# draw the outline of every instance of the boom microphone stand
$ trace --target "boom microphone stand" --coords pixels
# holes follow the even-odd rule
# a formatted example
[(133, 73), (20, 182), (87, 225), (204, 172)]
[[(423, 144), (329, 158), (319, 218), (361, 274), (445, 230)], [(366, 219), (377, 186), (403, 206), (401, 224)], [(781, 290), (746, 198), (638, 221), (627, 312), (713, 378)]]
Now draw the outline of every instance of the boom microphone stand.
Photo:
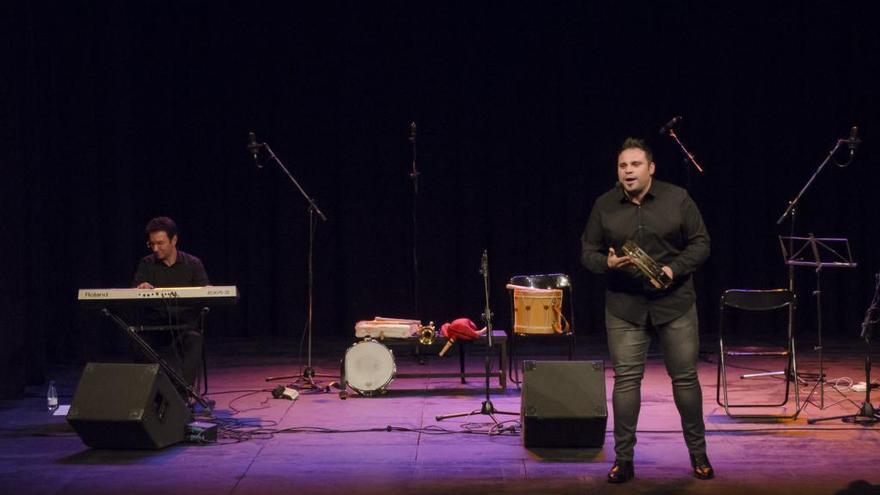
[[(847, 144), (850, 151), (848, 160), (844, 163), (834, 162), (838, 167), (843, 168), (847, 166), (852, 162), (855, 151), (861, 141), (858, 137), (858, 127), (852, 126), (849, 139), (843, 138), (837, 139), (834, 146), (801, 189), (794, 199), (790, 200), (787, 207), (777, 221), (777, 225), (781, 225), (787, 217), (791, 218), (789, 228), (788, 245), (788, 253), (795, 253), (794, 241), (798, 238), (794, 234), (797, 208), (801, 199), (828, 163), (832, 161), (834, 156), (843, 144)], [(820, 282), (822, 263), (816, 250), (815, 240), (811, 240), (815, 254), (816, 262), (815, 266), (816, 270), (816, 289), (813, 293), (817, 301), (817, 331), (818, 337), (817, 344), (812, 348), (817, 351), (819, 362), (819, 369), (817, 381), (804, 403), (803, 408), (810, 404), (812, 395), (818, 387), (820, 399), (819, 410), (824, 409), (824, 386), (826, 382), (824, 371), (822, 336), (821, 296)], [(786, 262), (788, 266), (789, 288), (793, 293), (795, 291), (794, 270), (795, 264), (786, 254)], [(838, 265), (851, 267), (855, 266), (849, 258), (849, 264), (844, 263)], [(800, 378), (796, 376), (791, 378), (797, 383)], [(793, 308), (789, 308), (791, 319), (792, 315)]]
[(684, 156), (686, 180), (687, 189), (691, 189), (691, 169), (686, 165), (689, 163), (701, 174), (705, 172), (696, 160), (695, 156), (688, 150), (679, 138), (674, 129), (683, 119), (681, 116), (676, 116), (660, 128), (660, 134), (669, 136), (676, 142)]
[(858, 137), (858, 128), (853, 125), (849, 139), (841, 138), (836, 141), (835, 145), (807, 182), (802, 188), (794, 199), (790, 201), (787, 208), (777, 221), (777, 225), (781, 225), (785, 218), (794, 212), (801, 198), (809, 188), (824, 168), (832, 159), (834, 155), (840, 148), (844, 144), (848, 144), (850, 151), (849, 160), (844, 163), (836, 163), (840, 168), (844, 168), (850, 164), (853, 159), (854, 153), (861, 141)]
[(485, 307), (482, 317), (486, 324), (487, 332), (487, 341), (485, 357), (485, 399), (482, 403), (481, 408), (467, 412), (439, 415), (434, 418), (438, 421), (450, 418), (469, 416), (479, 414), (488, 415), (497, 426), (501, 422), (494, 416), (498, 414), (517, 415), (520, 413), (500, 411), (496, 409), (491, 401), (490, 394), (491, 356), (493, 348), (493, 339), (492, 314), (489, 304), (489, 282), (488, 259), (487, 250), (484, 250), (482, 255), (480, 272), (483, 276), (484, 288)]
[(249, 143), (247, 148), (252, 154), (258, 169), (264, 166), (258, 161), (258, 150), (263, 149), (268, 153), (269, 161), (275, 162), (298, 190), (308, 204), (309, 231), (308, 240), (307, 269), (307, 322), (306, 326), (307, 346), (307, 364), (300, 375), (272, 376), (264, 379), (268, 381), (295, 378), (291, 386), (302, 390), (329, 391), (329, 386), (319, 386), (314, 377), (319, 376), (328, 377), (332, 375), (317, 375), (312, 365), (313, 306), (314, 294), (314, 276), (313, 267), (315, 231), (317, 222), (315, 218), (316, 214), (322, 221), (328, 220), (318, 207), (314, 200), (310, 197), (283, 163), (272, 150), (268, 143), (257, 143), (255, 136), (251, 131), (249, 135)]
[(865, 399), (856, 414), (821, 418), (809, 419), (808, 423), (813, 424), (819, 421), (823, 421), (835, 419), (840, 419), (845, 422), (866, 425), (872, 424), (880, 421), (880, 413), (871, 403), (870, 395), (871, 391), (871, 335), (874, 327), (878, 321), (878, 311), (880, 311), (880, 271), (875, 276), (875, 288), (873, 298), (861, 325), (861, 336), (865, 343), (865, 369), (866, 383)]

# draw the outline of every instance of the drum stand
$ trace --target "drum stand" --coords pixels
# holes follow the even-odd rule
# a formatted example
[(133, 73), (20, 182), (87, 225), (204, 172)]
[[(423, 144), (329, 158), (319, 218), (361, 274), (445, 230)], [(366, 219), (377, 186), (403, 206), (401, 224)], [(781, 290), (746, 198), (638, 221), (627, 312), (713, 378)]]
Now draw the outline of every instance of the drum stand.
[(480, 414), (489, 416), (496, 425), (500, 423), (495, 415), (502, 414), (519, 416), (519, 413), (502, 411), (497, 410), (493, 404), (490, 397), (491, 358), (493, 349), (493, 341), (492, 314), (489, 303), (488, 257), (486, 249), (482, 255), (480, 273), (483, 275), (485, 307), (482, 317), (486, 324), (487, 332), (487, 341), (485, 359), (485, 399), (482, 403), (481, 408), (466, 412), (439, 415), (434, 418), (438, 421), (450, 418), (463, 417)]
[(327, 219), (315, 202), (305, 191), (280, 159), (274, 154), (268, 143), (254, 143), (248, 147), (255, 153), (261, 148), (265, 149), (269, 156), (269, 159), (277, 164), (305, 199), (308, 204), (309, 229), (307, 262), (308, 270), (307, 277), (308, 291), (306, 335), (307, 339), (307, 363), (300, 375), (290, 375), (265, 377), (265, 381), (269, 381), (296, 378), (290, 386), (302, 390), (325, 392), (329, 392), (330, 386), (320, 386), (314, 377), (332, 377), (332, 375), (317, 375), (312, 365), (312, 333), (314, 288), (313, 265), (313, 253), (316, 224), (315, 214), (323, 221)]

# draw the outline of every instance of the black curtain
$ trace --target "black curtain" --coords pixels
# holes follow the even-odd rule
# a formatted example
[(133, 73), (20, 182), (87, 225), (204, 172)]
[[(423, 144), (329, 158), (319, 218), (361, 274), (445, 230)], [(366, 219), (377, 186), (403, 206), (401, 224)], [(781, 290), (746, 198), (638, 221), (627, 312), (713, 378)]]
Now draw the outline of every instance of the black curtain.
[[(442, 322), (461, 315), (477, 319), (482, 308), (479, 254), (488, 248), (497, 327), (508, 326), (506, 279), (515, 274), (565, 272), (574, 276), (579, 332), (587, 339), (602, 339), (602, 281), (579, 266), (579, 238), (594, 198), (614, 184), (616, 149), (626, 136), (646, 136), (655, 149), (658, 178), (687, 187), (701, 208), (713, 240), (713, 256), (698, 276), (704, 334), (714, 335), (717, 299), (724, 288), (785, 286), (787, 280), (777, 237), (789, 230), (774, 223), (837, 139), (858, 123), (865, 141), (850, 168), (827, 167), (799, 207), (795, 233), (849, 237), (860, 268), (824, 272), (826, 332), (855, 336), (880, 262), (873, 195), (879, 186), (873, 133), (880, 114), (874, 81), (880, 37), (865, 3), (813, 2), (800, 5), (705, 5), (690, 2), (622, 3), (563, 2), (514, 6), (489, 2), (367, 3), (65, 2), (18, 2), (3, 21), (10, 51), (3, 77), (4, 204), (5, 220), (2, 348), (9, 388), (42, 381), (47, 363), (85, 361), (106, 350), (112, 330), (76, 307), (75, 288), (126, 286), (144, 247), (143, 225), (153, 216), (170, 215), (181, 226), (180, 248), (202, 257), (214, 284), (237, 284), (244, 295), (239, 306), (212, 317), (214, 337), (299, 337), (306, 318), (307, 204), (274, 164), (257, 170), (244, 148), (249, 130), (270, 144), (329, 218), (315, 230), (316, 339), (345, 339), (356, 320), (377, 316), (411, 316)], [(411, 148), (407, 139), (410, 120), (417, 121), (420, 176), (418, 202), (419, 314), (413, 314)], [(657, 128), (677, 113), (685, 117), (679, 133), (707, 170), (696, 175)], [(811, 271), (799, 271), (800, 321), (806, 340), (812, 338)]]

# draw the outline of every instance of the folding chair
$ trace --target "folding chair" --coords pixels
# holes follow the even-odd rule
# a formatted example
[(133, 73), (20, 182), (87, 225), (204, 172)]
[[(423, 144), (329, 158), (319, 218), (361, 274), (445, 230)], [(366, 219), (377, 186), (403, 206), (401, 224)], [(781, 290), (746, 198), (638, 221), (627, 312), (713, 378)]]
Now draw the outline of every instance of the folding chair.
[[(732, 418), (756, 418), (795, 419), (800, 411), (800, 398), (798, 385), (793, 322), (796, 299), (795, 295), (788, 289), (758, 290), (731, 289), (724, 292), (720, 300), (719, 329), (719, 357), (716, 387), (716, 402), (725, 409), (726, 414)], [(729, 399), (727, 372), (727, 358), (745, 356), (777, 356), (786, 358), (785, 370), (740, 375), (741, 379), (772, 376), (780, 376), (785, 380), (784, 395), (780, 402), (762, 403), (748, 403), (732, 404)], [(725, 341), (725, 330), (726, 316), (733, 311), (739, 311), (743, 316), (756, 313), (772, 314), (774, 312), (785, 312), (786, 323), (784, 344), (776, 347), (762, 346), (726, 346)], [(782, 407), (789, 401), (791, 385), (790, 380), (794, 380), (795, 411), (791, 414), (734, 414), (730, 410), (734, 408)]]

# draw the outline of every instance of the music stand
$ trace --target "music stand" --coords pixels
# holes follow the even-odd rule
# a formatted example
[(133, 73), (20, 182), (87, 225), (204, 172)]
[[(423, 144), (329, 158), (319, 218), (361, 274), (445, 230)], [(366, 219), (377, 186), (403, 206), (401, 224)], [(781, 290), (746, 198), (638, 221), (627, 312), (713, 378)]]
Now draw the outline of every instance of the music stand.
[(816, 296), (817, 342), (813, 349), (818, 352), (819, 371), (817, 380), (804, 402), (801, 409), (812, 403), (812, 397), (818, 387), (820, 399), (819, 409), (824, 411), (824, 385), (826, 381), (824, 367), (822, 336), (822, 307), (821, 274), (824, 268), (854, 268), (858, 266), (852, 259), (852, 255), (848, 239), (844, 238), (817, 238), (811, 232), (808, 237), (786, 236), (779, 236), (780, 245), (785, 262), (790, 268), (805, 267), (813, 268), (816, 274), (814, 295)]

